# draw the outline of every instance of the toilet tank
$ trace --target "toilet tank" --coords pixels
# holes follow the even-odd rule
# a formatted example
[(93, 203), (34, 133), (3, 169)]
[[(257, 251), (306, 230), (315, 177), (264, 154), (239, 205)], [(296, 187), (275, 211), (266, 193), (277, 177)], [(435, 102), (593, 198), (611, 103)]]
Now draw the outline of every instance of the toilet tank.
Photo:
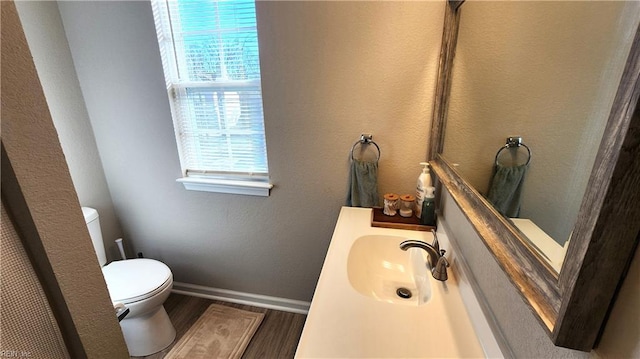
[(99, 262), (100, 266), (104, 266), (107, 262), (106, 253), (103, 241), (99, 220), (99, 216), (97, 210), (87, 207), (82, 207), (82, 211), (84, 216), (93, 245), (96, 254)]

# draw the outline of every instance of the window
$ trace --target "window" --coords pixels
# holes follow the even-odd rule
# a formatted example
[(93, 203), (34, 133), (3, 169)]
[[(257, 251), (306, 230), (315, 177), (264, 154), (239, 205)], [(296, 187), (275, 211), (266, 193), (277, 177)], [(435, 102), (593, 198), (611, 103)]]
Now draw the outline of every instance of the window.
[(183, 183), (187, 189), (229, 193), (268, 195), (270, 189), (263, 116), (258, 41), (254, 0), (153, 0), (152, 5), (168, 93), (171, 105), (183, 175), (178, 181)]

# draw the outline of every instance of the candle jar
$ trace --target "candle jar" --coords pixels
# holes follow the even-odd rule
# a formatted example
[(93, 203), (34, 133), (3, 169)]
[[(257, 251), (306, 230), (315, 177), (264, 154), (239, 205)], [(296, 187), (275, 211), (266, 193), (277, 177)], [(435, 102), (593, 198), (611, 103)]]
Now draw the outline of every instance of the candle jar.
[(398, 202), (399, 196), (396, 194), (392, 193), (388, 193), (383, 196), (384, 198), (384, 204), (383, 213), (388, 216), (395, 216), (397, 212), (398, 206)]
[(400, 196), (400, 205), (399, 210), (400, 216), (405, 217), (411, 217), (413, 214), (413, 210), (415, 206), (415, 198), (413, 195), (408, 194)]

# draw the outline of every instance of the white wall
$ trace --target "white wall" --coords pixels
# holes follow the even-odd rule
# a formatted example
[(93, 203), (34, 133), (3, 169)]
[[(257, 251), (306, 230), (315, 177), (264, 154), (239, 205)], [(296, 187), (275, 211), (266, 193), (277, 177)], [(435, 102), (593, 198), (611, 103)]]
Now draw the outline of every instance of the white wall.
[(86, 108), (77, 77), (56, 3), (52, 1), (17, 1), (16, 5), (53, 121), (59, 137), (79, 201), (81, 205), (96, 208), (100, 214), (100, 220), (106, 244), (107, 254), (111, 260), (120, 257), (113, 240), (122, 236), (122, 231), (114, 210), (113, 205)]
[(513, 352), (516, 358), (586, 358), (591, 357), (614, 358), (640, 358), (640, 311), (637, 306), (640, 301), (640, 256), (637, 250), (629, 273), (624, 282), (609, 319), (598, 347), (589, 353), (581, 352), (554, 346), (543, 328), (482, 241), (450, 195), (445, 191), (441, 205), (449, 237), (455, 239), (476, 280), (481, 292), (475, 294), (485, 298), (502, 334)]
[(175, 180), (181, 175), (150, 4), (138, 1), (124, 2), (59, 2), (59, 8), (113, 201), (126, 237), (137, 251), (166, 262), (172, 269), (177, 281), (288, 298), (310, 300), (337, 216), (345, 197), (349, 149), (362, 132), (371, 132), (383, 151), (380, 166), (380, 191), (413, 192), (420, 169), (418, 163), (426, 158), (429, 123), (442, 30), (444, 2), (257, 2), (257, 11), (260, 43), (266, 134), (271, 178), (276, 186), (268, 198), (185, 191)]

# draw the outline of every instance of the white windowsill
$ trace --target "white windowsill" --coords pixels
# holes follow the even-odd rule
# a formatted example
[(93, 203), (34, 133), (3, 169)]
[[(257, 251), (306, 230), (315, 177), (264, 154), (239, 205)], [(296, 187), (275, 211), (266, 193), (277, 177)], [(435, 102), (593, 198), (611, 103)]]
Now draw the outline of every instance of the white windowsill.
[(177, 179), (176, 181), (182, 183), (187, 190), (235, 194), (259, 196), (270, 196), (270, 189), (273, 188), (273, 184), (267, 182), (257, 181), (247, 181), (229, 180), (215, 179), (193, 178), (186, 177)]

